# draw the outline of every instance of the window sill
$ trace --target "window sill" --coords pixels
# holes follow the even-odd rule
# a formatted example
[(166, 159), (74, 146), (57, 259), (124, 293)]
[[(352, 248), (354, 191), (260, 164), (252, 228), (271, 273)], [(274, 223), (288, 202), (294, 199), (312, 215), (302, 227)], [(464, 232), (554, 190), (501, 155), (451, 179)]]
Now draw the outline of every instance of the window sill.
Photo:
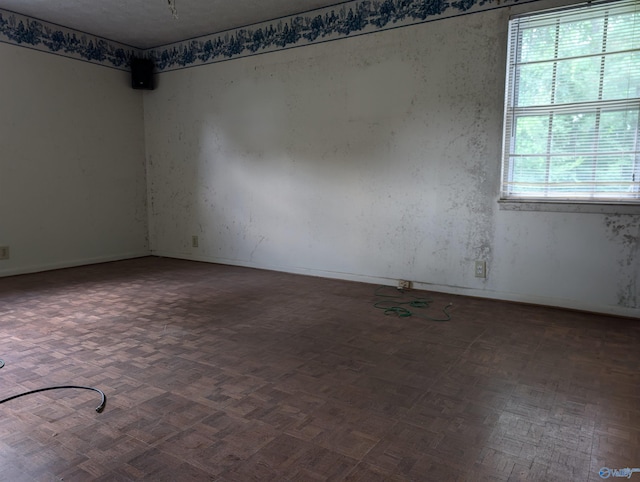
[(498, 201), (500, 210), (509, 211), (529, 211), (552, 212), (586, 213), (607, 214), (627, 214), (631, 215), (640, 214), (640, 204), (609, 203), (575, 202), (543, 201), (521, 200), (506, 200), (502, 199)]

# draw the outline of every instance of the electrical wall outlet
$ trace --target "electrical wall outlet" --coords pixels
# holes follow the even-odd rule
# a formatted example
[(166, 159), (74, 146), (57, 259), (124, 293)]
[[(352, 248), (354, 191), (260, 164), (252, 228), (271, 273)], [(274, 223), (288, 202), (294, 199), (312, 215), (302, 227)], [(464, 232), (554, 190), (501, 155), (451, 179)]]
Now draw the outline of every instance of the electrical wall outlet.
[(192, 237), (192, 247), (196, 248), (200, 245), (199, 244), (198, 236), (194, 235)]
[(398, 283), (397, 288), (401, 290), (410, 290), (412, 287), (412, 283), (411, 281), (403, 280), (399, 280)]
[(9, 246), (0, 246), (0, 260), (8, 260), (10, 257), (10, 251)]
[(486, 278), (486, 261), (476, 260), (475, 263), (475, 277), (480, 278)]

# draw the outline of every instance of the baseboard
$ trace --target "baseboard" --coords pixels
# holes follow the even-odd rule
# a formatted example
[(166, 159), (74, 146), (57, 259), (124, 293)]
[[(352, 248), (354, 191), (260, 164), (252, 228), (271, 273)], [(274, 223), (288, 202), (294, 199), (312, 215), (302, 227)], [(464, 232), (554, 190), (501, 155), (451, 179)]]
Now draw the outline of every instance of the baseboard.
[(426, 283), (414, 283), (414, 288), (423, 290), (497, 300), (559, 308), (591, 313), (609, 315), (620, 317), (636, 318), (640, 318), (640, 309), (628, 308), (617, 306), (589, 304), (574, 300), (546, 297), (516, 293), (468, 288), (463, 288), (444, 285), (438, 285)]
[(143, 257), (151, 255), (150, 251), (141, 251), (139, 252), (133, 252), (89, 258), (84, 258), (69, 260), (64, 260), (53, 263), (31, 265), (5, 269), (0, 269), (0, 277), (2, 277), (47, 271), (93, 264)]
[[(579, 301), (507, 292), (487, 290), (419, 282), (414, 282), (412, 286), (416, 289), (452, 294), (507, 301), (560, 308), (609, 315), (633, 318), (640, 318), (640, 309), (629, 308), (617, 306), (588, 304)], [(331, 271), (294, 267), (286, 267), (254, 263), (241, 260), (159, 251), (153, 251), (152, 255), (157, 256), (244, 267), (335, 279), (391, 286), (396, 286), (397, 279)]]

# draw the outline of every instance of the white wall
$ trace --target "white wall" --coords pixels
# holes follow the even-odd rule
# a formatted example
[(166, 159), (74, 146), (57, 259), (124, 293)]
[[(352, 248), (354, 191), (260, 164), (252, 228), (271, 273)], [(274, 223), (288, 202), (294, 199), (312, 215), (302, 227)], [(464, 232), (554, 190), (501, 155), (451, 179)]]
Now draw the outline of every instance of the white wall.
[(0, 262), (0, 276), (148, 254), (145, 167), (142, 98), (140, 92), (131, 90), (128, 73), (6, 44), (0, 44), (0, 246), (10, 245), (11, 259)]
[[(508, 17), (512, 10), (505, 8), (406, 28), (159, 75), (159, 89), (144, 95), (150, 214), (151, 248), (155, 254), (377, 282), (409, 278), (424, 288), (640, 316), (639, 282), (640, 216), (581, 213), (504, 211), (497, 207)], [(488, 279), (474, 278), (473, 260), (488, 261)], [(199, 235), (199, 248), (191, 248), (191, 235)], [(535, 8), (549, 7), (550, 3), (536, 2)], [(534, 8), (529, 5), (516, 7), (513, 11)]]

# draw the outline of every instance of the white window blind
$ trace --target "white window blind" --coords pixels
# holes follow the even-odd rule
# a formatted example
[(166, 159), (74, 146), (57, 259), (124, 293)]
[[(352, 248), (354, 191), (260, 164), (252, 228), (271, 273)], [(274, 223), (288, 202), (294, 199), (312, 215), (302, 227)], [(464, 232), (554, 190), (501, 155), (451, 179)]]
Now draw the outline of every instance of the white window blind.
[(505, 108), (501, 198), (509, 200), (609, 202), (640, 203), (640, 0), (624, 0), (612, 2), (585, 4), (575, 7), (518, 16), (510, 20)]

